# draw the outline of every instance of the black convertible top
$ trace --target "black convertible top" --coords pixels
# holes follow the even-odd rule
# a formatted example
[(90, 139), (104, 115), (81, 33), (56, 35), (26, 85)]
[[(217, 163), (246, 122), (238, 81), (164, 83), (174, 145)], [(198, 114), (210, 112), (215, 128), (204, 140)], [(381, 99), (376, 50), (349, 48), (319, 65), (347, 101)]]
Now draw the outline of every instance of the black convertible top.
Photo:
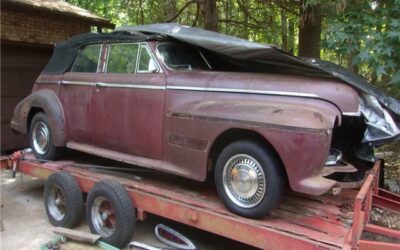
[(86, 33), (79, 35), (74, 36), (67, 40), (56, 45), (52, 56), (48, 63), (42, 72), (46, 74), (62, 74), (67, 71), (73, 62), (79, 50), (83, 47), (87, 45), (103, 43), (135, 42), (140, 42), (159, 39), (163, 39), (160, 35), (154, 34), (146, 34), (139, 32), (115, 31), (110, 33)]
[(214, 54), (228, 59), (240, 66), (242, 70), (247, 70), (251, 72), (267, 72), (271, 71), (280, 72), (294, 72), (298, 74), (331, 77), (338, 79), (352, 86), (356, 89), (364, 93), (374, 96), (385, 106), (393, 112), (400, 116), (400, 102), (392, 97), (388, 96), (370, 84), (363, 78), (336, 64), (326, 61), (314, 59), (305, 59), (291, 55), (273, 46), (251, 42), (243, 39), (201, 29), (169, 23), (121, 27), (110, 33), (88, 33), (81, 35), (75, 36), (68, 40), (56, 45), (53, 55), (43, 72), (47, 74), (61, 74), (68, 70), (80, 48), (86, 45), (107, 42), (143, 42), (141, 41), (172, 39), (192, 45), (210, 52)]

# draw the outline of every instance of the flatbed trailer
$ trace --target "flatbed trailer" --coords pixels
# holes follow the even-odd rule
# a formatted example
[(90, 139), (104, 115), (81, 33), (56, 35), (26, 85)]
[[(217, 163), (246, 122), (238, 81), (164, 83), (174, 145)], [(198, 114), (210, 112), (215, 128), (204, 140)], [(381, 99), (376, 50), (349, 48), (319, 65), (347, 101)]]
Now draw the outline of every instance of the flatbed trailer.
[(220, 201), (213, 186), (155, 172), (137, 172), (130, 174), (96, 168), (70, 161), (39, 162), (30, 154), (23, 155), (23, 151), (18, 151), (9, 157), (2, 158), (1, 168), (11, 168), (14, 172), (20, 172), (24, 174), (46, 180), (52, 174), (61, 171), (66, 171), (72, 174), (78, 182), (82, 192), (88, 193), (95, 183), (101, 180), (113, 180), (123, 185), (127, 191), (137, 211), (137, 219), (142, 220), (146, 219), (146, 214), (150, 213), (225, 237), (240, 242), (263, 249), (390, 249), (400, 249), (400, 243), (382, 242), (363, 239), (363, 231), (385, 236), (393, 239), (400, 239), (400, 231), (370, 224), (369, 222), (371, 207), (374, 206), (389, 210), (400, 215), (400, 196), (393, 194), (378, 187), (380, 170), (383, 166), (383, 161), (377, 161), (360, 189), (343, 189), (340, 195), (327, 194), (320, 196), (310, 196), (289, 192), (285, 195), (281, 204), (266, 218), (257, 220), (249, 219), (233, 214), (226, 209)]

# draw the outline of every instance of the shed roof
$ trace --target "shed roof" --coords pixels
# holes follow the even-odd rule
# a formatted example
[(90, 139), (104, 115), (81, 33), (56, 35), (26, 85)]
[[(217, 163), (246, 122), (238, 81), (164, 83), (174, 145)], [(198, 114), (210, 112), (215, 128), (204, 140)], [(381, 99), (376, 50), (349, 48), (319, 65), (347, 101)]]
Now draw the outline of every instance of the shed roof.
[(58, 0), (2, 0), (2, 8), (15, 10), (16, 11), (31, 11), (49, 13), (60, 15), (68, 16), (74, 18), (80, 19), (90, 23), (96, 26), (99, 26), (107, 28), (113, 28), (116, 26), (109, 21), (109, 20), (94, 14), (89, 11), (79, 7), (73, 5), (64, 1)]

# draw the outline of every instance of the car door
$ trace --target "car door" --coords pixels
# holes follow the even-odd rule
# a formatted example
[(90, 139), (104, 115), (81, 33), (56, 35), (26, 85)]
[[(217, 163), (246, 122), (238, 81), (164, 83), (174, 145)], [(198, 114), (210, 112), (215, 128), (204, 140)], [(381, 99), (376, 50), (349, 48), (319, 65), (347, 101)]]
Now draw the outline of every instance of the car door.
[(62, 75), (61, 80), (61, 100), (66, 120), (68, 139), (69, 142), (73, 141), (74, 142), (90, 144), (94, 144), (94, 134), (92, 116), (92, 96), (94, 87), (100, 67), (102, 47), (103, 46), (100, 44), (86, 46), (80, 50), (70, 70)]
[(127, 154), (155, 159), (161, 159), (162, 155), (162, 137), (165, 90), (166, 79), (155, 59), (151, 51), (146, 43), (120, 43), (107, 45), (107, 58), (105, 70), (98, 78), (94, 94), (94, 120), (96, 145), (103, 148)]

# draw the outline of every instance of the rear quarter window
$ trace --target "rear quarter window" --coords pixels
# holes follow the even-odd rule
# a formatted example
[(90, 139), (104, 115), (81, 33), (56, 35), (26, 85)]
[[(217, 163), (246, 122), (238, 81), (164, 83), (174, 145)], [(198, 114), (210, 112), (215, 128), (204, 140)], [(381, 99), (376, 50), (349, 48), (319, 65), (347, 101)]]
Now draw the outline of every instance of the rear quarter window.
[(70, 71), (73, 72), (82, 72), (93, 73), (97, 72), (98, 65), (99, 61), (101, 46), (102, 45), (89, 45), (91, 46), (87, 46), (80, 50), (72, 66)]

